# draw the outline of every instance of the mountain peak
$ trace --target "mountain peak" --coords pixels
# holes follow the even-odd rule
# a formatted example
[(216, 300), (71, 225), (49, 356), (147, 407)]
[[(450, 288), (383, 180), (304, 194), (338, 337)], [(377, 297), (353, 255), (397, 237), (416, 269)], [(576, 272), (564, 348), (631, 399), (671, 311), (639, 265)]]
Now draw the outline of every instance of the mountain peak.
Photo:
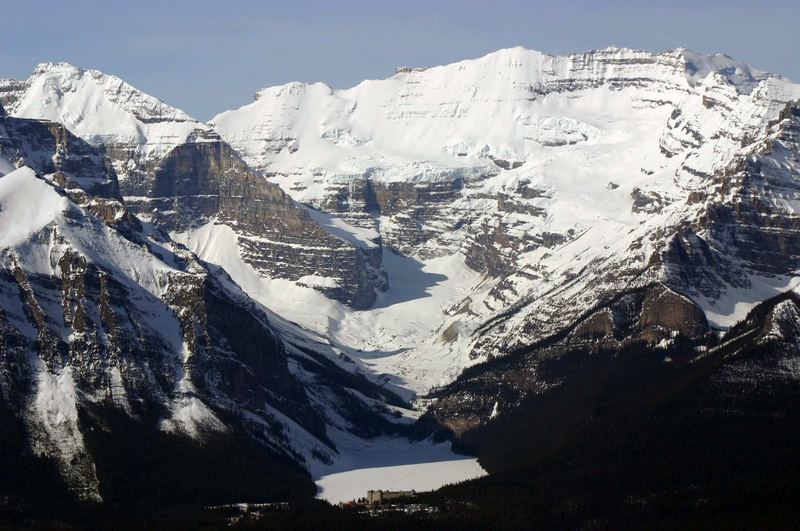
[(735, 86), (740, 93), (749, 93), (759, 81), (772, 77), (781, 77), (755, 68), (747, 63), (738, 61), (725, 54), (704, 54), (693, 51), (687, 48), (678, 48), (666, 54), (673, 53), (683, 61), (685, 66), (687, 79), (693, 86), (710, 75), (717, 74), (721, 76), (729, 83)]
[(281, 85), (266, 87), (257, 91), (254, 97), (255, 102), (265, 97), (272, 96), (276, 97), (293, 96), (299, 96), (307, 92), (314, 91), (319, 91), (325, 94), (332, 94), (333, 90), (330, 86), (322, 82), (314, 82), (310, 83), (297, 81), (293, 81)]
[(72, 133), (94, 147), (114, 145), (118, 156), (113, 159), (114, 169), (120, 181), (124, 183), (130, 175), (146, 174), (148, 166), (157, 160), (163, 160), (175, 147), (191, 142), (217, 141), (218, 137), (208, 126), (198, 121), (180, 109), (173, 107), (114, 76), (97, 70), (81, 68), (66, 62), (40, 63), (26, 81), (0, 80), (0, 94), (8, 114), (16, 118), (42, 120), (61, 124)]
[(34, 76), (43, 74), (54, 71), (68, 71), (78, 73), (82, 73), (83, 69), (71, 64), (71, 63), (60, 61), (58, 62), (44, 62), (37, 64), (33, 71)]
[(85, 69), (66, 62), (45, 62), (37, 65), (32, 74), (25, 83), (19, 83), (18, 93), (8, 106), (11, 114), (24, 118), (43, 118), (62, 123), (80, 136), (90, 136), (97, 134), (107, 135), (115, 130), (125, 130), (129, 135), (139, 134), (137, 123), (142, 124), (157, 122), (188, 122), (201, 129), (206, 128), (186, 113), (134, 87), (116, 76), (92, 69)]

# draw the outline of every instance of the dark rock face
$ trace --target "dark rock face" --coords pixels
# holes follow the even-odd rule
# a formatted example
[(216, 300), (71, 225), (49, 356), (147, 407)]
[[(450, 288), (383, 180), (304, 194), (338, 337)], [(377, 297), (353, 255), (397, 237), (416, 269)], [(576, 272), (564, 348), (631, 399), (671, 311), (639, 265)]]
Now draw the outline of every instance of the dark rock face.
[(500, 276), (504, 274), (508, 274), (513, 266), (513, 258), (518, 253), (519, 248), (508, 234), (507, 225), (499, 221), (495, 224), (484, 223), (471, 238), (465, 257), (465, 263), (473, 270), (487, 273), (492, 276)]
[(664, 290), (648, 290), (642, 304), (638, 325), (639, 331), (638, 338), (651, 342), (655, 342), (664, 337), (664, 332), (672, 333), (676, 332), (685, 337), (693, 340), (702, 337), (708, 330), (708, 325), (703, 311), (691, 300), (675, 292)]
[(330, 297), (359, 309), (368, 308), (375, 300), (376, 290), (385, 286), (384, 274), (380, 270), (379, 255), (356, 247), (324, 231), (279, 188), (256, 174), (221, 140), (204, 142), (189, 143), (176, 147), (146, 179), (123, 181), (122, 191), (134, 211), (165, 230), (181, 231), (202, 225), (214, 219), (233, 227), (239, 238), (239, 246), (244, 259), (258, 271), (272, 277), (297, 280), (309, 274), (336, 280), (336, 286), (318, 288)]
[(703, 203), (703, 209), (695, 221), (680, 227), (659, 258), (665, 264), (670, 284), (689, 294), (713, 298), (719, 295), (725, 284), (741, 288), (750, 287), (749, 274), (773, 275), (788, 274), (793, 271), (800, 252), (800, 219), (791, 208), (787, 208), (784, 198), (793, 196), (800, 191), (800, 186), (792, 170), (783, 166), (781, 161), (794, 160), (794, 155), (800, 148), (800, 112), (795, 104), (789, 104), (778, 123), (775, 137), (765, 140), (755, 147), (753, 155), (737, 159), (729, 168), (710, 178), (711, 193), (698, 193), (689, 197), (689, 204)]
[(322, 210), (335, 213), (352, 224), (379, 230), (382, 244), (401, 253), (421, 256), (427, 258), (450, 254), (460, 250), (464, 253), (467, 265), (473, 270), (495, 277), (506, 275), (516, 267), (515, 260), (519, 254), (542, 246), (553, 247), (568, 241), (573, 235), (545, 232), (532, 234), (515, 230), (514, 224), (507, 219), (507, 214), (543, 217), (546, 211), (527, 200), (545, 196), (546, 192), (524, 187), (479, 198), (497, 203), (497, 212), (490, 218), (477, 216), (473, 209), (460, 203), (484, 179), (494, 174), (465, 177), (458, 175), (434, 181), (419, 181), (384, 182), (366, 174), (362, 178), (350, 180), (340, 186), (328, 185), (320, 206)]
[(602, 352), (615, 351), (639, 344), (652, 346), (661, 343), (668, 345), (676, 341), (695, 341), (706, 337), (708, 326), (704, 313), (689, 299), (661, 285), (653, 285), (647, 288), (617, 295), (610, 301), (588, 311), (570, 326), (535, 344), (466, 370), (454, 383), (431, 394), (436, 400), (427, 413), (439, 424), (458, 436), (483, 425), (491, 419), (494, 408), (506, 411), (518, 407), (525, 399), (558, 386), (574, 375), (568, 373), (543, 369), (564, 360), (572, 360), (579, 364)]
[(631, 194), (633, 200), (632, 211), (635, 212), (655, 212), (661, 209), (665, 201), (658, 193), (646, 193), (638, 188), (634, 188)]
[(524, 165), (524, 161), (510, 161), (502, 159), (494, 158), (490, 157), (493, 163), (500, 168), (506, 170), (511, 170), (519, 168)]
[(13, 118), (0, 115), (0, 155), (15, 164), (29, 166), (65, 191), (73, 201), (93, 212), (109, 224), (120, 225), (139, 222), (129, 215), (123, 204), (116, 175), (109, 160), (87, 143), (71, 134), (63, 125), (54, 122)]
[[(448, 217), (447, 207), (452, 200), (459, 196), (465, 185), (464, 180), (460, 177), (440, 182), (385, 182), (374, 180), (368, 174), (362, 178), (348, 182), (339, 187), (331, 186), (321, 204), (321, 209), (338, 214), (355, 225), (380, 229), (382, 244), (401, 252), (413, 251), (430, 239), (438, 237), (440, 231), (433, 227), (450, 226), (456, 221)], [(391, 219), (391, 226), (383, 227), (374, 220), (382, 216)]]
[(9, 107), (18, 99), (20, 94), (27, 88), (27, 84), (25, 81), (21, 81), (10, 79), (5, 79), (0, 81), (0, 106), (5, 107)]
[[(797, 179), (788, 178), (769, 163), (761, 163), (757, 160), (742, 162), (733, 175), (728, 176), (722, 189), (731, 199), (710, 204), (699, 224), (708, 232), (709, 239), (730, 250), (735, 249), (736, 257), (758, 271), (769, 274), (782, 273), (792, 268), (800, 254), (800, 219), (780, 206), (780, 199), (789, 195), (796, 194), (800, 189)], [(800, 149), (800, 120), (784, 129), (779, 141), (790, 142), (793, 149)], [(775, 145), (774, 149), (779, 152), (790, 146)]]

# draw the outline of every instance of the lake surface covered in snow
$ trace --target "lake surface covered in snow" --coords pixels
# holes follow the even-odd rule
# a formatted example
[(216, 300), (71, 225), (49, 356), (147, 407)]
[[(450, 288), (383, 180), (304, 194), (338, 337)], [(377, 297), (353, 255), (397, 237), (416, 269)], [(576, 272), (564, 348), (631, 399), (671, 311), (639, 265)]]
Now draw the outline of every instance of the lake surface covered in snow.
[(368, 490), (410, 490), (423, 491), (435, 489), (444, 485), (482, 476), (487, 473), (480, 467), (476, 458), (452, 453), (450, 442), (435, 444), (427, 440), (415, 442), (400, 438), (387, 438), (383, 437), (347, 449), (345, 456), (334, 464), (314, 471), (314, 478), (319, 488), (318, 497), (333, 503), (365, 497)]

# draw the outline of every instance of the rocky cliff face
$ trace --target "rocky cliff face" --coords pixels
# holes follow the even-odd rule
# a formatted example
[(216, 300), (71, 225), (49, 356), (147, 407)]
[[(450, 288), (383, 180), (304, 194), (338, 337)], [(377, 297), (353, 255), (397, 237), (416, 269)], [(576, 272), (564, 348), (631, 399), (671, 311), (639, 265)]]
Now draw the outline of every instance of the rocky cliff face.
[(502, 411), (514, 410), (530, 397), (544, 393), (560, 386), (577, 376), (582, 365), (591, 366), (592, 359), (605, 353), (622, 351), (634, 345), (649, 345), (658, 349), (667, 349), (677, 342), (690, 341), (710, 341), (708, 324), (702, 311), (689, 299), (659, 284), (617, 294), (610, 302), (590, 309), (568, 327), (538, 342), (481, 365), (470, 368), (453, 383), (432, 393), (433, 402), (428, 413), (437, 423), (459, 436), (486, 424)]
[(40, 175), (44, 175), (63, 190), (79, 205), (90, 210), (110, 224), (138, 223), (129, 216), (123, 204), (116, 175), (110, 162), (94, 148), (71, 133), (62, 125), (54, 122), (19, 119), (0, 114), (0, 158), (8, 162), (10, 168), (26, 165), (36, 170)]
[(360, 309), (367, 308), (374, 302), (377, 290), (384, 286), (385, 280), (378, 261), (366, 251), (325, 231), (304, 211), (295, 206), (293, 200), (277, 187), (253, 172), (226, 143), (217, 140), (200, 143), (188, 143), (177, 147), (152, 171), (152, 180), (142, 188), (122, 187), (129, 204), (137, 214), (155, 225), (175, 233), (182, 233), (209, 223), (219, 223), (235, 228), (240, 255), (245, 263), (264, 276), (295, 281), (311, 276), (330, 279), (329, 285), (314, 286), (331, 298)]

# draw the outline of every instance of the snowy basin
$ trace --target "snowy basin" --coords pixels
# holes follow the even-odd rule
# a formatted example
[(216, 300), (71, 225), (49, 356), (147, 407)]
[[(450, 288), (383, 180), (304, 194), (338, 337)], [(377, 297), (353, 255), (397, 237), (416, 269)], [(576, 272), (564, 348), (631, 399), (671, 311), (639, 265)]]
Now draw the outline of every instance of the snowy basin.
[(314, 471), (315, 480), (319, 489), (317, 497), (335, 503), (366, 497), (367, 490), (415, 490), (420, 492), (435, 489), (444, 485), (482, 476), (486, 474), (474, 457), (460, 455), (452, 452), (450, 443), (433, 444), (429, 441), (414, 442), (399, 438), (377, 438), (359, 448), (351, 447), (345, 456), (332, 465)]

